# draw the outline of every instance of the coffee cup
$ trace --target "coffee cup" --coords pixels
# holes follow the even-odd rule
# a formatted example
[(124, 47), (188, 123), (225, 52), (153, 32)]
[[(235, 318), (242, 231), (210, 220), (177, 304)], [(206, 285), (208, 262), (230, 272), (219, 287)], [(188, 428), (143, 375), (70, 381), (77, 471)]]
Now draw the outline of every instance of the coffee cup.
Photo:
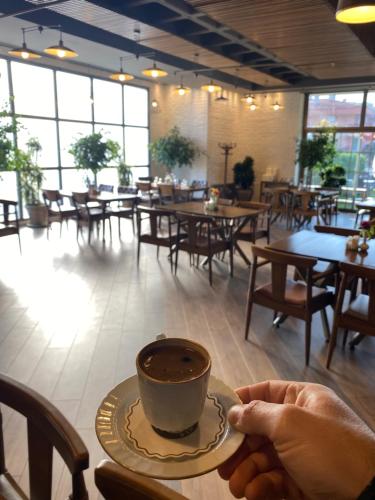
[(211, 366), (210, 356), (206, 349), (198, 343), (183, 338), (165, 338), (153, 342), (144, 347), (139, 353), (136, 360), (140, 396), (144, 412), (146, 417), (156, 432), (168, 438), (177, 438), (186, 436), (195, 430), (202, 414), (206, 399)]

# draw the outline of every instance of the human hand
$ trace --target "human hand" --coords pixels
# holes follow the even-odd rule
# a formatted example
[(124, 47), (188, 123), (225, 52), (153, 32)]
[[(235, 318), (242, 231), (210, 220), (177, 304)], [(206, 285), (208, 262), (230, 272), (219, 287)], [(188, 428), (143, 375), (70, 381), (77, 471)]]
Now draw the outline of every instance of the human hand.
[(237, 392), (244, 404), (235, 406), (229, 411), (228, 419), (232, 426), (248, 435), (240, 449), (218, 469), (220, 476), (229, 481), (229, 489), (236, 498), (245, 497), (249, 500), (303, 499), (352, 500), (357, 498), (375, 476), (375, 435), (366, 425), (332, 390), (319, 384), (279, 381), (267, 381), (238, 389)]

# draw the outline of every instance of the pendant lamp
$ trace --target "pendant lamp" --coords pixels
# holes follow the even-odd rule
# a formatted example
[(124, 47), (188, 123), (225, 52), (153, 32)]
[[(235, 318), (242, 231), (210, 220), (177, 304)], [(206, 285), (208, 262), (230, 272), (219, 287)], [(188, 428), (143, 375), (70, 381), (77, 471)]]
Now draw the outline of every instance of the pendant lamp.
[(367, 0), (339, 0), (337, 7), (336, 14), (336, 20), (343, 23), (352, 24), (359, 24), (375, 22), (375, 1)]

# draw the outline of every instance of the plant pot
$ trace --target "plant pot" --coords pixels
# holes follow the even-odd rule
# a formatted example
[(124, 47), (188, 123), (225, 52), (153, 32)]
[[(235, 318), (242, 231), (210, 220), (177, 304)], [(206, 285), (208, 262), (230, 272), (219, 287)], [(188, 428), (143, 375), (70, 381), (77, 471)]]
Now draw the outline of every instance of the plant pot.
[(252, 188), (248, 189), (244, 189), (238, 188), (236, 190), (236, 196), (239, 202), (240, 201), (251, 201), (253, 194), (253, 190)]
[(40, 204), (38, 205), (26, 205), (29, 215), (29, 221), (27, 224), (28, 227), (36, 228), (39, 227), (46, 227), (48, 224), (48, 210), (44, 205)]

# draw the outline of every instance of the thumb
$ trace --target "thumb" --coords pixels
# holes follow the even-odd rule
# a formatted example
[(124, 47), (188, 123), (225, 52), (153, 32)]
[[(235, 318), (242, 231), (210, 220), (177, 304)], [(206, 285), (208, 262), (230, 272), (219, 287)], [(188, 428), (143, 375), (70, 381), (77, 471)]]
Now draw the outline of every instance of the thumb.
[(277, 432), (280, 427), (279, 425), (281, 417), (284, 412), (285, 406), (280, 404), (270, 403), (258, 400), (254, 400), (247, 404), (233, 406), (229, 411), (228, 415), (228, 419), (231, 425), (237, 430), (246, 434), (254, 434), (263, 436), (273, 441), (278, 438)]

